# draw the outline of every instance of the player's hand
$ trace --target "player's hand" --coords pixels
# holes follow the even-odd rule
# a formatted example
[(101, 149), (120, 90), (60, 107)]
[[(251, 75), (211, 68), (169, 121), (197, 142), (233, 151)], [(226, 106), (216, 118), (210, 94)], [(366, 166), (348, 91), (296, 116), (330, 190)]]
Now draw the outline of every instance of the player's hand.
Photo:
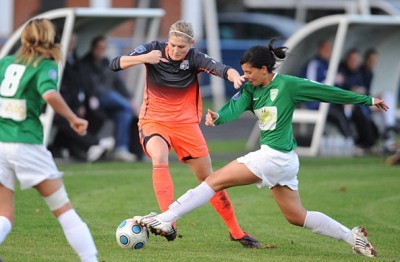
[(382, 110), (387, 111), (389, 109), (388, 105), (384, 102), (385, 101), (377, 98), (373, 98), (374, 104), (376, 107)]
[(208, 111), (206, 115), (206, 119), (205, 124), (207, 126), (215, 126), (214, 121), (219, 117), (218, 113), (215, 112), (209, 109), (208, 110)]
[(239, 76), (236, 78), (235, 79), (233, 83), (234, 83), (234, 87), (235, 89), (239, 89), (243, 84), (245, 81), (246, 83), (246, 79), (244, 75), (240, 76)]
[(146, 63), (153, 64), (158, 64), (160, 62), (169, 62), (168, 60), (162, 57), (162, 52), (158, 50), (153, 50), (147, 54), (146, 61), (147, 59)]
[(235, 89), (239, 89), (243, 84), (246, 80), (245, 77), (240, 75), (235, 69), (231, 68), (230, 68), (227, 73), (228, 74), (228, 78), (233, 84)]
[(84, 119), (77, 117), (70, 121), (70, 125), (73, 130), (78, 134), (81, 136), (82, 136), (86, 135), (88, 126), (88, 121)]

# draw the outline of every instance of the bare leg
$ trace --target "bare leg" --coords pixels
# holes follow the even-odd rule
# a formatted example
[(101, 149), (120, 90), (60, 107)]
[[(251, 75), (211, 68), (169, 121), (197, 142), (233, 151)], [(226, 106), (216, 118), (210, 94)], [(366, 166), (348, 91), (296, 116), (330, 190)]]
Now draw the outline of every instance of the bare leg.
[[(47, 197), (49, 196), (58, 190), (63, 184), (62, 180), (60, 179), (54, 179), (52, 180), (45, 180), (39, 184), (35, 186), (35, 187), (38, 191), (42, 197)], [(70, 202), (68, 202), (58, 209), (52, 211), (54, 215), (58, 218), (60, 215), (69, 210), (73, 208)]]
[(304, 224), (307, 212), (303, 207), (301, 203), (298, 191), (291, 190), (291, 189), (285, 186), (276, 186), (270, 189), (275, 200), (288, 222), (294, 225), (303, 226)]
[(351, 230), (329, 217), (322, 213), (313, 211), (306, 211), (302, 206), (298, 192), (291, 189), (285, 186), (276, 186), (271, 189), (274, 198), (288, 222), (294, 225), (304, 227), (310, 229), (314, 232), (319, 234), (337, 239), (343, 240), (352, 245), (354, 245)]

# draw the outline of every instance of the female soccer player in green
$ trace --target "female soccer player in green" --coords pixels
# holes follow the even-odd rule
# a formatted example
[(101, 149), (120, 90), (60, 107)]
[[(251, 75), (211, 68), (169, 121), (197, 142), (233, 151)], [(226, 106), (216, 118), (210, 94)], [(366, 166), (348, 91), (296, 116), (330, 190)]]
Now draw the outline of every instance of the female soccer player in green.
[(67, 105), (57, 90), (58, 72), (57, 62), (61, 60), (61, 52), (59, 44), (54, 43), (55, 31), (52, 23), (45, 19), (35, 19), (28, 22), (22, 31), (21, 40), (22, 45), (17, 54), (5, 57), (0, 60), (0, 201), (0, 245), (11, 231), (14, 218), (14, 197), (15, 185), (18, 180), (22, 189), (33, 188), (37, 189), (61, 225), (67, 240), (82, 261), (97, 261), (97, 251), (89, 229), (73, 208), (69, 200), (61, 178), (63, 174), (58, 171), (51, 154), (43, 144), (43, 128), (39, 117), (46, 102), (57, 112), (68, 120), (72, 129), (82, 136), (86, 133), (88, 122), (76, 116)]
[(273, 48), (271, 40), (269, 46), (255, 46), (246, 51), (240, 61), (247, 82), (235, 96), (217, 112), (209, 110), (206, 117), (206, 125), (211, 126), (222, 124), (232, 121), (241, 115), (244, 111), (249, 110), (256, 115), (261, 132), (260, 142), (261, 148), (235, 160), (213, 173), (202, 183), (197, 187), (188, 191), (174, 202), (167, 211), (159, 215), (152, 213), (146, 216), (140, 216), (134, 217), (138, 222), (152, 229), (155, 234), (167, 235), (173, 232), (171, 223), (191, 211), (207, 203), (214, 194), (220, 190), (235, 186), (255, 184), (259, 187), (268, 186), (276, 202), (289, 223), (310, 229), (316, 233), (345, 241), (352, 246), (354, 252), (369, 257), (377, 256), (373, 246), (368, 241), (364, 227), (358, 226), (350, 229), (324, 214), (316, 211), (307, 211), (302, 205), (299, 196), (297, 174), (299, 170), (299, 160), (295, 152), (296, 142), (293, 137), (292, 124), (293, 113), (298, 102), (317, 101), (341, 104), (358, 104), (366, 106), (374, 105), (381, 109), (386, 111), (388, 107), (383, 100), (361, 95), (335, 87), (287, 75), (279, 74), (272, 71), (276, 68), (276, 60), (283, 60), (286, 56), (286, 47)]

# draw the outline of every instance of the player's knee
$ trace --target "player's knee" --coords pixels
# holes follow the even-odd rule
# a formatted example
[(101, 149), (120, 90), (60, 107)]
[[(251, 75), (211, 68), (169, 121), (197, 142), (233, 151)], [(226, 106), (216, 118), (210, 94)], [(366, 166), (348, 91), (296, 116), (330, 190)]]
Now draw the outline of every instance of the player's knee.
[(51, 211), (54, 211), (61, 208), (62, 207), (66, 204), (69, 203), (69, 199), (66, 191), (64, 186), (61, 186), (59, 189), (52, 194), (44, 198), (45, 201)]

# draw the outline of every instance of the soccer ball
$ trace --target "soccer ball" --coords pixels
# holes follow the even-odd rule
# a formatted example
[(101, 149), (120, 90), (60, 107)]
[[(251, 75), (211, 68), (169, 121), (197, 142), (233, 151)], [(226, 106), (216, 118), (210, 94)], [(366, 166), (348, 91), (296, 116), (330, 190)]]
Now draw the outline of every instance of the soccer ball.
[(120, 223), (116, 230), (116, 239), (119, 246), (126, 249), (140, 249), (145, 246), (149, 239), (149, 233), (146, 227), (144, 227), (138, 224), (134, 220), (130, 218), (125, 220)]

